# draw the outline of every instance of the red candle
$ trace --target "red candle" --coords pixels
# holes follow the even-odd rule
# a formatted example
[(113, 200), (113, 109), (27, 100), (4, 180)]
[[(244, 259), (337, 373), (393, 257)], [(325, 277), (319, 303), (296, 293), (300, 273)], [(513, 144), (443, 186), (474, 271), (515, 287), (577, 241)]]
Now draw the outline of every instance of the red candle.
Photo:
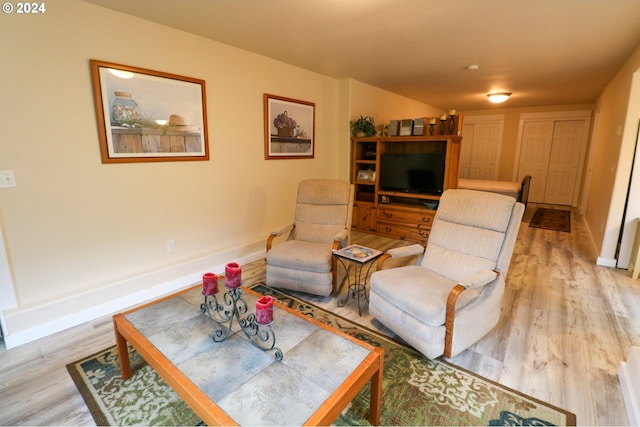
[(218, 276), (213, 273), (208, 272), (203, 275), (203, 295), (213, 295), (218, 293)]
[(262, 324), (270, 324), (273, 320), (273, 298), (268, 295), (263, 297), (256, 302), (256, 319), (257, 323)]
[(225, 265), (226, 286), (229, 288), (238, 288), (241, 284), (241, 268), (236, 262), (232, 262)]

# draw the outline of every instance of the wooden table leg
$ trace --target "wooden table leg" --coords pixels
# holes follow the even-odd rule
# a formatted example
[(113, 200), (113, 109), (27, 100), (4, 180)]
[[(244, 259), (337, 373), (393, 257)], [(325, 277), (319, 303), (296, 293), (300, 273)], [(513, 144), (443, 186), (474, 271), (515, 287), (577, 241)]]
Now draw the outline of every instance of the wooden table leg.
[(380, 425), (381, 409), (383, 374), (383, 356), (382, 352), (379, 352), (379, 370), (372, 376), (371, 381), (370, 407), (369, 416), (369, 422), (373, 425)]
[(115, 315), (113, 319), (116, 341), (118, 356), (120, 367), (122, 379), (125, 380), (129, 379), (131, 376), (131, 370), (129, 357), (128, 352), (127, 342), (124, 336), (122, 336), (118, 330), (118, 323), (117, 319), (118, 315)]

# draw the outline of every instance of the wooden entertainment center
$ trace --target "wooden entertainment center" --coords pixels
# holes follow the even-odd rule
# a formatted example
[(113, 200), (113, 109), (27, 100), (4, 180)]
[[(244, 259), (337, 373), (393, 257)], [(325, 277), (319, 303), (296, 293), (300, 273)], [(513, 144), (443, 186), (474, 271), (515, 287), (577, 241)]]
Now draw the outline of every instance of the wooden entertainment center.
[(380, 186), (381, 158), (383, 153), (429, 153), (444, 146), (446, 151), (445, 158), (443, 189), (457, 188), (459, 169), (460, 148), (462, 137), (454, 135), (440, 135), (436, 136), (405, 136), (352, 138), (352, 182), (355, 186), (355, 196), (352, 225), (354, 229), (418, 243), (426, 245), (440, 195), (385, 190)]

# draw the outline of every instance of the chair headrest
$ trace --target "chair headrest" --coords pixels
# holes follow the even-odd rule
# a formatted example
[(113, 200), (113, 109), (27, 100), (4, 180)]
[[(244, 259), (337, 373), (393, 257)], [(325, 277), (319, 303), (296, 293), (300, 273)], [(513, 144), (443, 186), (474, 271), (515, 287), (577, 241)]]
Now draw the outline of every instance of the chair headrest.
[(516, 200), (511, 197), (495, 193), (481, 191), (461, 189), (451, 189), (445, 191), (441, 197), (438, 209), (436, 215), (436, 219), (444, 220), (450, 222), (488, 229), (500, 232), (506, 232)]
[(337, 180), (332, 180), (314, 179), (312, 180), (306, 180), (299, 183), (297, 199), (298, 203), (317, 205), (335, 205), (348, 204), (351, 192), (351, 184), (345, 181)]

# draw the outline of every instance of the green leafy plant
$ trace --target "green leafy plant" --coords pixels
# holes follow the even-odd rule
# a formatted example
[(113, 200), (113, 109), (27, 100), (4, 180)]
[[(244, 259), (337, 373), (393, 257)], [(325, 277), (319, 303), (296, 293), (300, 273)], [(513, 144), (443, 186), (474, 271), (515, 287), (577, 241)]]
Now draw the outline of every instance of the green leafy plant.
[(373, 117), (369, 116), (361, 116), (351, 124), (353, 136), (359, 136), (359, 134), (363, 134), (360, 136), (374, 136), (376, 132), (375, 123)]

